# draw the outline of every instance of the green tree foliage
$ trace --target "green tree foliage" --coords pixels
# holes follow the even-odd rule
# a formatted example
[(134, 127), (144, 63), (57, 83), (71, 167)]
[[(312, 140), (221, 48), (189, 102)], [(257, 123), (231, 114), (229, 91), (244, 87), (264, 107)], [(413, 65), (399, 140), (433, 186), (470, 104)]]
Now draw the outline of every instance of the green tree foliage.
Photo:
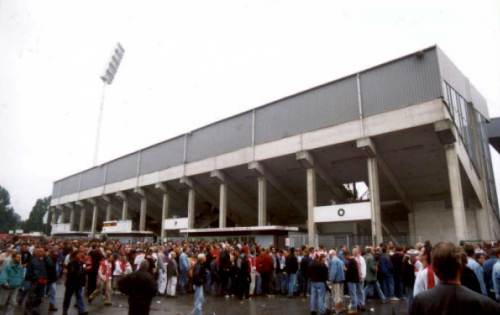
[(44, 232), (45, 226), (43, 219), (45, 215), (49, 209), (50, 203), (50, 197), (45, 197), (37, 200), (31, 211), (28, 219), (23, 223), (23, 228), (25, 232)]
[(20, 216), (16, 213), (10, 203), (10, 195), (8, 191), (0, 185), (0, 233), (8, 233), (9, 230), (13, 230), (19, 227), (21, 220)]

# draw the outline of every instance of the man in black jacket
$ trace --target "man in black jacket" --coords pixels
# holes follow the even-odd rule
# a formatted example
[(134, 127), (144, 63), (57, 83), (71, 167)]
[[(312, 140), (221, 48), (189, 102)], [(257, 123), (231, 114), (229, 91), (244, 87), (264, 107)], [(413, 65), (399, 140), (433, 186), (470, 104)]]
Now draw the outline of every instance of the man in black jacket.
[(294, 293), (295, 286), (297, 279), (298, 264), (298, 260), (296, 256), (295, 255), (295, 249), (291, 247), (289, 255), (286, 257), (285, 266), (285, 271), (287, 275), (288, 285), (288, 297), (291, 298), (293, 297)]
[(318, 254), (314, 260), (311, 264), (308, 269), (308, 273), (311, 283), (310, 307), (311, 313), (315, 315), (319, 312), (319, 314), (323, 315), (326, 311), (325, 306), (326, 282), (328, 279), (328, 269), (325, 263), (325, 254)]
[(83, 264), (85, 260), (85, 255), (81, 252), (75, 251), (70, 254), (70, 261), (67, 266), (67, 269), (64, 298), (63, 303), (63, 315), (67, 315), (68, 310), (70, 305), (72, 296), (75, 295), (77, 303), (78, 310), (80, 315), (88, 314), (86, 307), (84, 303), (83, 294), (83, 288), (85, 285), (85, 281), (86, 279)]
[(484, 315), (495, 314), (500, 314), (500, 305), (492, 300), (461, 285), (460, 280), (463, 267), (462, 258), (462, 252), (460, 248), (449, 242), (441, 242), (434, 247), (432, 251), (432, 266), (440, 281), (438, 285), (433, 288), (426, 291), (422, 292), (416, 296), (411, 306), (410, 315), (432, 315), (436, 314), (443, 315), (480, 314)]
[(138, 270), (122, 278), (118, 283), (119, 290), (128, 296), (129, 310), (129, 315), (148, 315), (150, 310), (150, 305), (153, 297), (155, 296), (157, 289), (156, 283), (153, 276), (149, 271), (149, 263), (147, 260), (143, 260), (140, 265)]
[(194, 267), (193, 274), (193, 285), (195, 289), (194, 302), (194, 308), (192, 314), (195, 315), (202, 315), (202, 308), (204, 300), (203, 288), (206, 280), (206, 275), (207, 271), (204, 265), (206, 260), (205, 254), (201, 253), (197, 255), (197, 262)]

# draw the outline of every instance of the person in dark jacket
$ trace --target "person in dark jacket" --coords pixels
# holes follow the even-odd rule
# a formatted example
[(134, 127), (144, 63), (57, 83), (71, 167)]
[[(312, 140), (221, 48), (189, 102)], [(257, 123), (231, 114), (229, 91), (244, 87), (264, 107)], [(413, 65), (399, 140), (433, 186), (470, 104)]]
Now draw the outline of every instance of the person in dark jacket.
[(347, 284), (348, 292), (352, 302), (351, 305), (353, 311), (355, 311), (359, 308), (364, 308), (363, 301), (361, 301), (357, 298), (361, 295), (357, 292), (359, 285), (357, 285), (361, 282), (359, 268), (358, 270), (358, 265), (354, 257), (350, 253), (348, 249), (344, 250), (345, 260), (345, 266), (346, 270), (345, 275), (345, 280)]
[(26, 280), (30, 282), (31, 286), (28, 292), (28, 296), (25, 307), (27, 314), (40, 314), (38, 309), (42, 302), (48, 280), (48, 274), (47, 270), (50, 262), (45, 255), (45, 252), (43, 248), (36, 248), (34, 256), (28, 264), (26, 272)]
[(289, 298), (293, 297), (296, 283), (297, 279), (298, 263), (297, 257), (295, 255), (295, 249), (291, 247), (289, 255), (286, 257), (285, 264), (285, 271), (287, 275), (288, 291), (288, 296)]
[(410, 315), (430, 315), (439, 314), (447, 315), (476, 314), (487, 315), (500, 314), (500, 304), (490, 299), (485, 296), (472, 291), (460, 284), (461, 273), (463, 269), (462, 252), (460, 248), (449, 242), (440, 242), (432, 249), (432, 266), (439, 279), (439, 284), (433, 288), (422, 292), (415, 297), (410, 310)]
[(391, 262), (393, 266), (394, 272), (394, 295), (399, 298), (402, 298), (403, 294), (402, 268), (404, 253), (403, 249), (400, 245), (395, 247), (395, 252), (390, 256)]
[(65, 286), (65, 290), (63, 304), (63, 315), (67, 315), (70, 305), (72, 296), (74, 295), (76, 299), (78, 310), (80, 315), (88, 314), (86, 307), (84, 303), (83, 294), (83, 289), (85, 285), (86, 278), (85, 271), (83, 265), (85, 259), (85, 255), (81, 252), (75, 251), (70, 254), (70, 261), (67, 266), (67, 270)]
[(382, 254), (380, 255), (379, 266), (379, 273), (382, 278), (382, 290), (386, 298), (389, 299), (395, 300), (394, 289), (394, 268), (391, 259), (387, 253), (387, 249), (384, 245), (382, 248)]
[(309, 251), (306, 247), (303, 252), (303, 256), (300, 262), (299, 270), (300, 272), (300, 278), (299, 293), (303, 296), (307, 296), (309, 293), (309, 285), (308, 270), (309, 266), (312, 262), (312, 258), (309, 255)]
[(94, 243), (93, 245), (92, 243), (92, 248), (89, 254), (91, 261), (91, 267), (89, 271), (88, 270), (87, 289), (87, 297), (88, 297), (96, 290), (97, 286), (97, 279), (98, 271), (100, 263), (104, 258), (104, 257), (101, 251), (97, 246), (98, 245)]
[(460, 281), (462, 285), (475, 292), (482, 294), (480, 284), (478, 280), (474, 271), (467, 266), (467, 257), (464, 252), (463, 254), (462, 252), (462, 263), (463, 267)]
[(148, 315), (150, 310), (150, 304), (157, 291), (157, 286), (153, 276), (149, 271), (149, 263), (147, 260), (143, 260), (139, 266), (138, 270), (122, 278), (118, 283), (119, 291), (129, 296), (128, 297), (129, 309), (128, 315)]
[(203, 289), (206, 279), (206, 275), (207, 271), (204, 265), (206, 260), (205, 254), (201, 253), (197, 255), (197, 262), (194, 267), (193, 274), (193, 284), (195, 292), (194, 297), (194, 306), (192, 314), (195, 315), (202, 315), (202, 310), (204, 299)]
[(250, 272), (251, 274), (251, 269), (247, 254), (247, 253), (242, 250), (242, 252), (238, 258), (236, 263), (238, 272), (238, 288), (237, 295), (239, 299), (248, 298), (249, 296), (249, 292), (251, 279)]
[(325, 263), (325, 254), (319, 254), (311, 264), (308, 269), (308, 275), (311, 282), (310, 308), (311, 314), (325, 314), (326, 310), (325, 306), (326, 282), (328, 279), (328, 269)]

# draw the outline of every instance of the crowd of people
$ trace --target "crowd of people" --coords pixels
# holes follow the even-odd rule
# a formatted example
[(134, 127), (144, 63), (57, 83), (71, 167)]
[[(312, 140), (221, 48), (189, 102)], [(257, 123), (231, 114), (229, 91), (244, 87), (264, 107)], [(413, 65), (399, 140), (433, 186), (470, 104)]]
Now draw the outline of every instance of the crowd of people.
[[(328, 248), (320, 247), (277, 248), (237, 242), (183, 241), (160, 244), (140, 243), (122, 243), (117, 241), (79, 240), (14, 239), (0, 243), (0, 301), (4, 314), (13, 314), (15, 307), (24, 307), (26, 314), (40, 314), (43, 299), (48, 299), (48, 312), (55, 312), (62, 307), (62, 314), (67, 314), (74, 296), (79, 314), (88, 314), (87, 305), (101, 299), (104, 305), (112, 305), (113, 294), (127, 294), (129, 302), (129, 314), (148, 314), (151, 301), (154, 296), (173, 298), (179, 295), (194, 293), (193, 314), (202, 314), (205, 295), (220, 296), (227, 299), (247, 299), (252, 297), (281, 295), (291, 298), (301, 296), (308, 299), (311, 314), (339, 313), (343, 311), (354, 313), (366, 311), (367, 299), (378, 299), (382, 304), (405, 299), (410, 314), (459, 314), (460, 312), (435, 312), (439, 306), (457, 307), (456, 296), (475, 303), (474, 309), (482, 314), (500, 314), (500, 247), (490, 244), (467, 244), (458, 247), (450, 243), (439, 243), (433, 248), (429, 242), (419, 243), (414, 247), (403, 247), (390, 242), (377, 246)], [(55, 297), (56, 285), (65, 285), (63, 305), (57, 305)]]

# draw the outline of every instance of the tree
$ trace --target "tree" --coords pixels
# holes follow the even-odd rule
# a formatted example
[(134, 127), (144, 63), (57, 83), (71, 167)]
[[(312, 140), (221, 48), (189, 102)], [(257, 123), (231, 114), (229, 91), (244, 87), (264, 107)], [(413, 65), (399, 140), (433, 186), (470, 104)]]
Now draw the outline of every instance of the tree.
[(50, 197), (46, 197), (44, 198), (39, 198), (36, 202), (31, 211), (28, 219), (24, 222), (23, 227), (26, 232), (44, 232), (45, 224), (43, 223), (43, 219), (46, 213), (48, 212), (50, 204)]
[(8, 233), (9, 230), (13, 230), (17, 228), (20, 224), (21, 220), (20, 216), (16, 213), (10, 203), (10, 195), (8, 191), (0, 185), (0, 233)]

